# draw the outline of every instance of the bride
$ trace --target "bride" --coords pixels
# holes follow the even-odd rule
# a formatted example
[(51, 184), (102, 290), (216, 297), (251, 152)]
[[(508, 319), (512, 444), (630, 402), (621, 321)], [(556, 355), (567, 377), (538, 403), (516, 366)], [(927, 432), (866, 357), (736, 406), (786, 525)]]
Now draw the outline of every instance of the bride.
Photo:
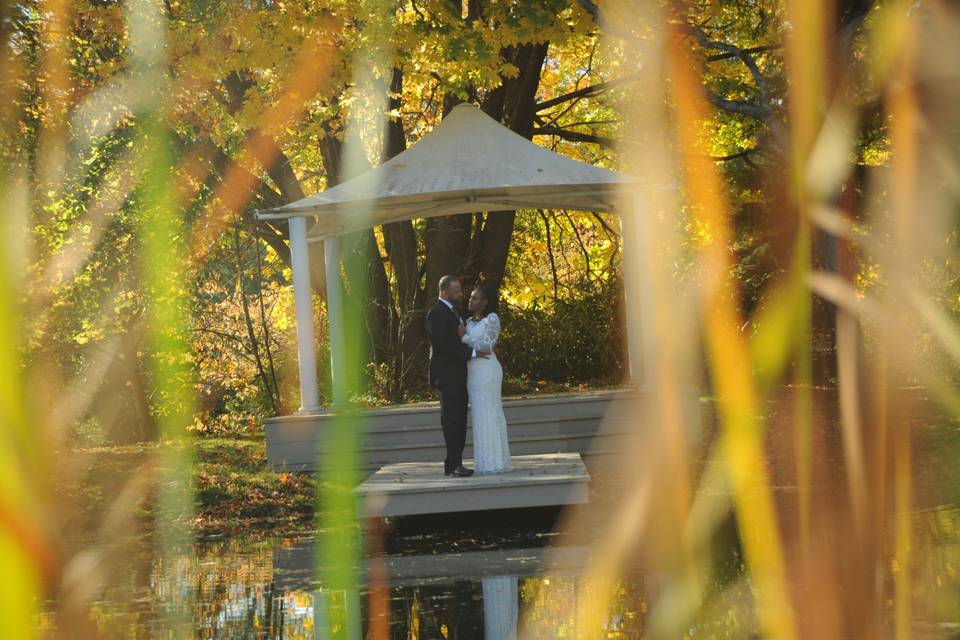
[(471, 315), (461, 329), (462, 341), (478, 352), (489, 352), (490, 356), (485, 358), (473, 358), (468, 363), (467, 386), (472, 423), (475, 470), (478, 474), (507, 472), (511, 469), (507, 427), (501, 400), (502, 368), (493, 350), (500, 332), (500, 321), (497, 313), (497, 293), (492, 287), (481, 285), (473, 290), (468, 303), (468, 309)]

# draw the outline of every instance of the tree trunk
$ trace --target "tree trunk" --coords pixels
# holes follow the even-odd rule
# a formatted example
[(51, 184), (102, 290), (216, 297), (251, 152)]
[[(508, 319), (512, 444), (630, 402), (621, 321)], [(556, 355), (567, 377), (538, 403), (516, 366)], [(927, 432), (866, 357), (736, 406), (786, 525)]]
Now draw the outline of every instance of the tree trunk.
[[(429, 308), (436, 293), (439, 280), (444, 275), (464, 276), (464, 267), (468, 264), (467, 255), (471, 242), (472, 214), (457, 214), (426, 219), (423, 241), (425, 249), (426, 269), (426, 281), (425, 285), (427, 304)], [(457, 96), (449, 92), (444, 98), (444, 118), (448, 115), (454, 107), (464, 101)]]
[[(548, 43), (520, 45), (512, 53), (510, 60), (521, 70), (516, 79), (504, 80), (502, 90), (490, 92), (484, 111), (490, 113), (500, 110), (499, 117), (513, 131), (531, 140), (536, 108), (536, 95), (543, 65), (548, 49)], [(482, 257), (477, 274), (478, 279), (498, 288), (503, 279), (515, 222), (516, 211), (497, 211), (488, 213), (481, 234), (480, 244)]]
[[(372, 357), (375, 362), (385, 362), (393, 344), (393, 333), (390, 328), (395, 324), (395, 314), (390, 288), (383, 261), (373, 228), (344, 235), (341, 239), (342, 262), (346, 279), (344, 289), (345, 303), (364, 316), (365, 339), (358, 341), (365, 344), (366, 352), (354, 356), (366, 359)], [(344, 166), (343, 142), (330, 133), (321, 140), (321, 154), (327, 179), (327, 188), (335, 186), (345, 179)], [(350, 339), (351, 344), (358, 344), (356, 340)], [(348, 331), (357, 328), (347, 326)]]
[(395, 320), (389, 283), (373, 228), (341, 236), (342, 262), (346, 278), (344, 284), (345, 303), (363, 315), (365, 335), (365, 358), (371, 358), (378, 363), (386, 361), (393, 342), (391, 328)]
[(425, 286), (428, 300), (432, 301), (432, 297), (436, 294), (439, 281), (443, 275), (452, 275), (463, 276), (463, 269), (467, 261), (467, 254), (471, 238), (472, 214), (460, 214), (427, 219), (425, 224), (424, 239), (426, 263), (426, 281)]
[[(426, 349), (425, 313), (421, 306), (422, 295), (417, 236), (411, 220), (406, 220), (387, 224), (382, 227), (386, 252), (391, 264), (396, 284), (396, 306), (395, 343), (397, 347), (392, 355), (392, 383), (391, 396), (397, 400), (402, 399), (404, 389), (421, 385), (425, 379)], [(406, 149), (405, 134), (401, 118), (389, 118), (387, 125), (387, 135), (384, 160), (394, 157)], [(403, 78), (402, 70), (396, 66), (393, 71), (387, 110), (392, 111), (399, 109)]]

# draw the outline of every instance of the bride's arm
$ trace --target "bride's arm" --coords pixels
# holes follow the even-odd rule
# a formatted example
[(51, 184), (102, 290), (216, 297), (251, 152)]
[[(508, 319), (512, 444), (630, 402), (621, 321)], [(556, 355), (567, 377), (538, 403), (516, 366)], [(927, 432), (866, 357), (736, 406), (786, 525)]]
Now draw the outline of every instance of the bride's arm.
[(492, 352), (497, 341), (501, 327), (499, 318), (496, 314), (492, 313), (483, 318), (481, 330), (475, 339), (472, 340), (471, 346), (478, 351), (488, 352)]

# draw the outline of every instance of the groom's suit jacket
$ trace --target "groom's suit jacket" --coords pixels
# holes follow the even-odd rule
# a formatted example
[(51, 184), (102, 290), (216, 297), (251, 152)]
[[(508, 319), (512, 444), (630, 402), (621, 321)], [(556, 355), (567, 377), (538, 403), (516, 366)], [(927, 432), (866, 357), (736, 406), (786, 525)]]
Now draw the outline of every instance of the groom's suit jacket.
[(453, 384), (465, 385), (467, 376), (467, 364), (472, 354), (472, 348), (462, 343), (458, 330), (460, 323), (458, 314), (439, 300), (427, 314), (427, 331), (430, 339), (431, 349), (429, 368), (429, 381), (432, 387)]

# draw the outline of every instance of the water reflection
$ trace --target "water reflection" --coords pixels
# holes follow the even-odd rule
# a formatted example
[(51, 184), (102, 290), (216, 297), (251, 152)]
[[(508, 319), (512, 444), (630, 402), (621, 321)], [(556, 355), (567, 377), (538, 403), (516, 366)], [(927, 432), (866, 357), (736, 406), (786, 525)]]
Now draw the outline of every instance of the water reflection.
[[(326, 590), (312, 578), (313, 540), (307, 536), (240, 538), (202, 543), (182, 550), (171, 559), (156, 558), (153, 546), (145, 542), (129, 557), (89, 614), (106, 637), (167, 637), (288, 639), (326, 638), (352, 621), (358, 639), (366, 637), (371, 625), (368, 588), (348, 593)], [(577, 586), (588, 556), (584, 548), (566, 548), (549, 557), (543, 548), (489, 549), (452, 553), (389, 556), (368, 562), (381, 562), (388, 582), (384, 587), (389, 601), (381, 610), (391, 639), (476, 638), (500, 640), (521, 637), (550, 638), (575, 636)], [(917, 514), (916, 612), (925, 620), (941, 625), (960, 622), (960, 511), (954, 508), (940, 508)], [(691, 637), (745, 637), (755, 630), (751, 591), (742, 579), (729, 580), (704, 602), (703, 616), (690, 631)], [(611, 637), (642, 637), (649, 603), (656, 597), (655, 582), (639, 576), (618, 585), (616, 605), (606, 626)], [(41, 620), (47, 630), (55, 623), (51, 620)], [(368, 566), (357, 568), (362, 575), (368, 575)], [(437, 547), (447, 549), (457, 545), (444, 544)]]
[(518, 578), (514, 576), (498, 576), (482, 578), (483, 607), (484, 617), (484, 640), (513, 640), (517, 634), (518, 610)]
[[(107, 638), (122, 631), (123, 637), (166, 637), (298, 639), (328, 638), (346, 627), (357, 629), (356, 639), (366, 637), (369, 623), (367, 610), (369, 591), (365, 589), (348, 593), (326, 590), (312, 578), (313, 540), (307, 537), (244, 538), (199, 544), (183, 550), (167, 563), (152, 556), (153, 546), (146, 543), (133, 554), (120, 579), (112, 581), (91, 611), (91, 617)], [(575, 574), (580, 571), (587, 554), (580, 548), (558, 554), (556, 565), (545, 574), (546, 549), (537, 548), (391, 557), (377, 560), (385, 563), (388, 579), (387, 625), (391, 638), (468, 638), (515, 639), (523, 605), (544, 592), (545, 585), (569, 582), (569, 593), (574, 591)], [(144, 579), (135, 579), (134, 565), (150, 567)], [(49, 629), (53, 621), (46, 620), (43, 625)]]

